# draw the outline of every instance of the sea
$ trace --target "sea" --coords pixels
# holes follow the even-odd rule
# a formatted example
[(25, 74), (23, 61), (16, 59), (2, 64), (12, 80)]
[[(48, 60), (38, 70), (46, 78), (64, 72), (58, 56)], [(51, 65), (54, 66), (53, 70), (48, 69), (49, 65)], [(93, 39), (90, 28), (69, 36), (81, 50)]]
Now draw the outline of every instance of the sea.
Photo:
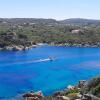
[(23, 94), (32, 91), (42, 91), (45, 96), (51, 95), (57, 91), (63, 90), (63, 89), (67, 88), (68, 85), (77, 85), (80, 79), (81, 80), (88, 80), (96, 76), (100, 75), (100, 48), (78, 47), (74, 47), (56, 46), (52, 46), (44, 45), (42, 46), (41, 46), (24, 51), (0, 51), (0, 100), (12, 100), (8, 98), (12, 98)]

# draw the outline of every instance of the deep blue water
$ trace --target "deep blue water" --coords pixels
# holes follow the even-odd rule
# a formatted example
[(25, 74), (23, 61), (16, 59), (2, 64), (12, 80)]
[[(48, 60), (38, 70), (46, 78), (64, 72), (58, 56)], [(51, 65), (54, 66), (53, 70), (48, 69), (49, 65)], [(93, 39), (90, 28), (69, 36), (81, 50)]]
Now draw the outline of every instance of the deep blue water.
[[(79, 80), (87, 80), (97, 75), (100, 75), (100, 48), (82, 48), (68, 47), (44, 46), (42, 47), (35, 48), (25, 51), (20, 51), (16, 52), (12, 51), (1, 51), (0, 54), (0, 98), (11, 97), (13, 97), (19, 94), (20, 94), (33, 90), (35, 91), (42, 90), (45, 95), (49, 95), (58, 90), (63, 89), (69, 85), (73, 85), (77, 84)], [(43, 62), (39, 61), (39, 59), (46, 59), (50, 56), (56, 57), (57, 58), (53, 61), (49, 61)]]

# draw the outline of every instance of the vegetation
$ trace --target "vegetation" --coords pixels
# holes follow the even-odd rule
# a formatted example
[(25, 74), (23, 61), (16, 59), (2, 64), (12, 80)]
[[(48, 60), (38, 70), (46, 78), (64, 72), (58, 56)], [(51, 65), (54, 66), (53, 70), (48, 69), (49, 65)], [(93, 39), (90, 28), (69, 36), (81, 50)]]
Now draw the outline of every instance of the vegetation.
[[(17, 18), (15, 19), (0, 19), (0, 44), (6, 45), (13, 44), (22, 44), (22, 37), (23, 39), (23, 43), (27, 44), (26, 41), (32, 41), (34, 43), (44, 43), (55, 44), (59, 45), (59, 44), (71, 46), (100, 46), (100, 21), (98, 20), (94, 20), (76, 19), (70, 19), (62, 21), (58, 21), (51, 19), (36, 19), (32, 18), (28, 19), (22, 18)], [(5, 38), (2, 37), (2, 33), (3, 35), (4, 33), (6, 38), (8, 33), (16, 33), (17, 39), (18, 40), (10, 38), (9, 40)]]
[(98, 97), (100, 97), (100, 76), (96, 77), (92, 79), (89, 81), (88, 81), (87, 85), (82, 88), (82, 92), (83, 94), (86, 93), (90, 93)]
[[(45, 97), (46, 100), (58, 100), (57, 97), (61, 97), (60, 98), (59, 100), (67, 100), (67, 99), (62, 98), (64, 97), (68, 97), (69, 99), (68, 100), (74, 100), (78, 99), (83, 100), (100, 100), (100, 76), (98, 76), (86, 82), (86, 83), (83, 85), (84, 86), (79, 89), (77, 88), (73, 90), (60, 91), (54, 94), (54, 96)], [(85, 96), (86, 93), (87, 96)]]

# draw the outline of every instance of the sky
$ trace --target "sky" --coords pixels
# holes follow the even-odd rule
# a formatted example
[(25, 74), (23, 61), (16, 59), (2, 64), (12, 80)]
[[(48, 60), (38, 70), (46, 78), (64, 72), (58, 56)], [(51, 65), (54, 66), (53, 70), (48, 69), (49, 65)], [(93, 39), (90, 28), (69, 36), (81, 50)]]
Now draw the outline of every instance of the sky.
[(96, 19), (100, 19), (100, 0), (0, 0), (0, 18), (51, 18), (55, 19), (60, 20), (71, 18), (79, 18)]

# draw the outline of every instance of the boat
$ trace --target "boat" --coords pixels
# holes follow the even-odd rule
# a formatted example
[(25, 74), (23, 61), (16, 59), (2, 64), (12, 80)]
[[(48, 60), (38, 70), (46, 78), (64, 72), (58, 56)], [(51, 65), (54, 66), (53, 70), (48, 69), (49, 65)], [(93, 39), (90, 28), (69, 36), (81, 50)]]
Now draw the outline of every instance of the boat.
[(50, 61), (54, 61), (56, 58), (57, 57), (49, 57)]
[(55, 57), (49, 57), (45, 59), (40, 59), (36, 61), (33, 62), (42, 62), (53, 61), (55, 60)]

